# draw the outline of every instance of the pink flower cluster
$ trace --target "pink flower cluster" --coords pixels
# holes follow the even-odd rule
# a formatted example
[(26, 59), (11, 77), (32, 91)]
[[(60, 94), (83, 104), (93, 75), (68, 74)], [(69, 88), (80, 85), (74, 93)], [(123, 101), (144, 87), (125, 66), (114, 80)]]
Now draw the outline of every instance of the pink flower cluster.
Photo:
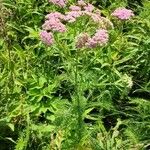
[(73, 5), (72, 5), (68, 8), (72, 11), (81, 11), (81, 7)]
[(54, 41), (52, 33), (45, 31), (41, 31), (40, 33), (40, 37), (43, 43), (45, 43), (47, 45), (51, 45), (53, 42)]
[(78, 39), (76, 45), (77, 48), (87, 47), (90, 48), (94, 48), (98, 46), (102, 46), (106, 44), (107, 44), (108, 40), (109, 40), (109, 36), (107, 30), (103, 29), (98, 29), (100, 30), (97, 30), (95, 34), (90, 39), (90, 36), (86, 33), (85, 33), (78, 37)]
[(134, 15), (133, 11), (125, 8), (117, 8), (112, 14), (112, 16), (114, 16), (118, 18), (119, 19), (123, 20), (127, 20), (131, 18), (133, 15), (134, 17)]
[(53, 12), (55, 13), (51, 13), (47, 15), (46, 14), (46, 19), (49, 19), (47, 20), (46, 20), (44, 24), (42, 26), (43, 29), (46, 30), (56, 31), (61, 32), (65, 32), (66, 30), (66, 29), (65, 25), (60, 21), (64, 19), (64, 15), (62, 15), (62, 14), (58, 12)]
[(89, 36), (87, 33), (81, 33), (83, 34), (79, 35), (76, 43), (76, 47), (79, 48), (85, 47), (85, 45), (88, 41), (90, 37)]
[(92, 18), (93, 21), (97, 23), (100, 23), (102, 21), (101, 17), (102, 19), (101, 15), (96, 13), (84, 11), (86, 12), (84, 14)]
[(77, 20), (75, 19), (81, 16), (82, 16), (82, 12), (80, 11), (69, 11), (71, 12), (67, 12), (65, 17), (65, 21), (69, 22), (72, 23), (70, 22), (75, 22)]
[(99, 46), (103, 46), (103, 45), (107, 44), (109, 37), (107, 30), (103, 29), (101, 29), (97, 30), (97, 31), (93, 37), (88, 40), (87, 45), (89, 48), (93, 48), (99, 45)]
[(88, 12), (92, 12), (95, 8), (92, 4), (86, 4), (88, 5), (84, 6), (84, 10)]
[(70, 11), (66, 13), (65, 20), (69, 22), (75, 22), (77, 18), (82, 16), (86, 15), (90, 17), (96, 22), (100, 21), (101, 15), (100, 17), (100, 13), (94, 12), (93, 12), (95, 8), (94, 6), (88, 3), (86, 3), (82, 0), (79, 0), (77, 4), (78, 5), (72, 5), (69, 7)]
[[(51, 13), (47, 15), (46, 16), (45, 18), (47, 19), (43, 25), (42, 26), (42, 27), (44, 31), (43, 30), (40, 34), (41, 39), (43, 42), (44, 43), (48, 45), (50, 45), (55, 41), (50, 39), (52, 39), (52, 34), (50, 31), (65, 32), (66, 30), (66, 29), (65, 25), (60, 21), (64, 19), (64, 15), (60, 14), (62, 13), (56, 12), (52, 12), (54, 13)], [(51, 36), (47, 36), (50, 35), (51, 35)]]
[(66, 0), (50, 0), (48, 1), (54, 4), (59, 6), (60, 7), (65, 7), (65, 6), (67, 2)]
[(43, 29), (49, 31), (49, 30), (53, 31), (64, 32), (66, 31), (66, 29), (65, 25), (61, 23), (61, 22), (56, 19), (53, 18), (49, 20), (46, 20), (44, 24), (42, 26)]
[[(101, 18), (100, 12), (96, 10), (95, 9), (95, 8), (92, 4), (86, 3), (82, 0), (79, 0), (77, 3), (77, 5), (72, 5), (68, 8), (71, 10), (64, 15), (61, 14), (57, 12), (52, 14), (49, 14), (45, 17), (50, 20), (51, 18), (60, 19), (64, 20), (68, 22), (75, 22), (77, 18), (82, 16), (86, 15), (92, 18), (94, 22), (100, 22)], [(55, 4), (62, 2), (62, 1), (59, 0), (49, 0), (54, 3), (54, 1), (55, 1)], [(94, 9), (95, 11), (94, 13)]]
[[(104, 17), (101, 16), (101, 12), (95, 8), (92, 4), (87, 3), (83, 0), (78, 0), (77, 5), (72, 5), (68, 8), (71, 10), (65, 13), (67, 14), (62, 14), (58, 12), (54, 12), (50, 13), (45, 17), (46, 19), (45, 23), (42, 26), (43, 31), (41, 31), (40, 35), (41, 39), (45, 44), (50, 45), (54, 42), (54, 40), (52, 32), (60, 32), (62, 33), (67, 31), (66, 27), (64, 23), (64, 22), (67, 23), (75, 22), (78, 17), (85, 16), (90, 16), (93, 21), (93, 22), (97, 23), (100, 28), (103, 28), (98, 30), (97, 30), (95, 34), (91, 37), (86, 33), (81, 34), (78, 38), (77, 42), (76, 43), (76, 47), (80, 48), (84, 47), (93, 48), (98, 46), (102, 46), (108, 43), (109, 37), (108, 33), (106, 29), (111, 28), (113, 28), (113, 24), (112, 23), (108, 18)], [(134, 17), (133, 11), (125, 8), (117, 8), (112, 14), (112, 16), (114, 16), (118, 18), (118, 19), (125, 20), (130, 19), (133, 15)], [(59, 7), (64, 7), (67, 1), (68, 0), (49, 0), (49, 2), (51, 2), (55, 4), (61, 6)]]
[(53, 18), (57, 20), (59, 19), (63, 20), (64, 19), (64, 15), (58, 12), (55, 12), (51, 13), (45, 16), (47, 17), (44, 18), (51, 20), (49, 19)]

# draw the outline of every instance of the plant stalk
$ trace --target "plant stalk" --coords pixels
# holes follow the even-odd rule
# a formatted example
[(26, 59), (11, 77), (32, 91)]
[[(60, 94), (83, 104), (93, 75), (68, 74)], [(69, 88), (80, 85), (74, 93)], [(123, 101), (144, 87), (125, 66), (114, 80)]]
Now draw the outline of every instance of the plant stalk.
[(75, 65), (75, 80), (76, 94), (77, 109), (77, 113), (78, 117), (77, 116), (78, 120), (78, 141), (79, 143), (82, 137), (82, 129), (83, 125), (82, 120), (82, 111), (80, 99), (80, 87), (78, 77), (79, 72), (78, 71), (78, 61), (79, 59), (78, 52), (76, 52)]

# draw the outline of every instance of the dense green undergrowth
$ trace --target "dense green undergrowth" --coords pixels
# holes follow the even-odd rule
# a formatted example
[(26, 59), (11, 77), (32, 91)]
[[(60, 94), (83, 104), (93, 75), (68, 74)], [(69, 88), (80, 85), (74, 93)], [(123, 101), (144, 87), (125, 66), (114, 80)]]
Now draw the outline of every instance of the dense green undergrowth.
[[(82, 31), (95, 31), (96, 25), (90, 26), (86, 25), (88, 18), (80, 18), (76, 24), (70, 24), (67, 26), (69, 32), (61, 34), (56, 34), (56, 43), (52, 46), (47, 46), (42, 43), (39, 36), (45, 15), (52, 11), (66, 12), (69, 5), (76, 3), (70, 0), (68, 6), (64, 8), (56, 7), (45, 0), (41, 1), (31, 0), (1, 0), (0, 3), (0, 68), (0, 150), (146, 150), (150, 149), (150, 10), (150, 2), (146, 0), (140, 1), (101, 0), (90, 1), (96, 8), (100, 9), (102, 15), (109, 18), (115, 26), (109, 30), (109, 41), (107, 45), (91, 49), (77, 49), (75, 45), (75, 35)], [(135, 15), (132, 19), (125, 21), (117, 21), (111, 16), (111, 12), (118, 7), (126, 7), (133, 10)], [(81, 20), (87, 19), (85, 22)]]

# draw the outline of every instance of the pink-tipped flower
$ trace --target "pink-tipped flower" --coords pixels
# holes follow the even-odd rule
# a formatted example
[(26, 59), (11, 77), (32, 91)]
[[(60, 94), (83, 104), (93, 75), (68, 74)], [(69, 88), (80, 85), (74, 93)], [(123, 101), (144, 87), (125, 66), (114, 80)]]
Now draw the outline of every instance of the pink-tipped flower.
[(51, 20), (49, 19), (55, 18), (53, 19), (58, 19), (59, 21), (59, 19), (63, 20), (64, 19), (64, 15), (58, 12), (54, 12), (47, 14), (45, 18)]
[(95, 47), (99, 45), (99, 46), (103, 46), (103, 45), (107, 44), (109, 37), (107, 30), (103, 29), (99, 29), (92, 38), (90, 38), (86, 45), (91, 48)]
[(60, 7), (65, 7), (66, 5), (66, 0), (50, 0), (48, 1), (54, 4), (59, 6)]
[(79, 6), (75, 6), (73, 5), (68, 8), (72, 11), (81, 11), (81, 8)]
[(86, 4), (88, 5), (84, 6), (84, 10), (90, 12), (92, 12), (93, 11), (95, 7), (91, 4)]
[(117, 8), (112, 14), (112, 16), (114, 16), (118, 18), (119, 19), (123, 20), (127, 20), (134, 16), (134, 15), (133, 11), (125, 8)]
[(66, 30), (66, 29), (65, 25), (61, 23), (59, 19), (53, 18), (49, 19), (51, 20), (46, 20), (44, 24), (43, 23), (42, 28), (45, 30), (49, 30), (61, 32), (65, 32)]
[(49, 46), (53, 44), (54, 41), (53, 36), (51, 32), (43, 31), (40, 32), (40, 37), (43, 43)]

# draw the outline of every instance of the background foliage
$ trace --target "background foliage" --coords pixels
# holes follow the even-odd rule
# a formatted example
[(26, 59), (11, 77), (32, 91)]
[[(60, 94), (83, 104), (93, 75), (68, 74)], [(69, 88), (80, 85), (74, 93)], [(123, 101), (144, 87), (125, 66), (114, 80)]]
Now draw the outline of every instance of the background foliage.
[(116, 8), (122, 6), (132, 9), (135, 13), (134, 19), (123, 23), (118, 27), (115, 21), (113, 22), (116, 27), (110, 31), (111, 39), (107, 46), (93, 50), (85, 51), (77, 51), (73, 44), (75, 31), (79, 28), (70, 25), (70, 32), (62, 36), (58, 35), (58, 43), (52, 47), (47, 47), (43, 45), (39, 38), (39, 32), (45, 15), (52, 10), (60, 10), (51, 5), (45, 0), (41, 1), (31, 0), (2, 0), (0, 4), (1, 13), (0, 14), (0, 115), (0, 149), (3, 150), (13, 149), (18, 150), (49, 150), (128, 150), (145, 150), (150, 148), (150, 66), (150, 2), (146, 0), (140, 1), (119, 1), (117, 0), (91, 1), (94, 5), (102, 11), (103, 15), (109, 15)]

